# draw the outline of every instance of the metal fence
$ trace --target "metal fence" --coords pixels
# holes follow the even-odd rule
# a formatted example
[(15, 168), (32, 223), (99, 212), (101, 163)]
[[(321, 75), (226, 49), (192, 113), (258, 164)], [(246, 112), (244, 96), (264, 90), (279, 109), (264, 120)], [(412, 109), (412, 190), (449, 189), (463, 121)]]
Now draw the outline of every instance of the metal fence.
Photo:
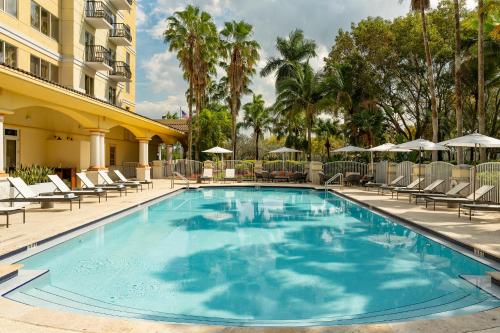
[(267, 162), (263, 162), (262, 166), (264, 171), (271, 172), (281, 171), (296, 172), (304, 172), (305, 168), (306, 162), (288, 161), (269, 161)]
[[(476, 177), (475, 188), (477, 189), (484, 185), (490, 185), (495, 186), (484, 198), (485, 200), (497, 203), (500, 203), (500, 162), (490, 162), (477, 165), (476, 170)], [(471, 180), (474, 176), (474, 168), (472, 167), (470, 171)]]
[(409, 185), (412, 181), (412, 174), (413, 168), (415, 164), (409, 161), (405, 161), (395, 165), (395, 177), (399, 177), (402, 176), (404, 177), (400, 184), (400, 185), (404, 186)]
[(425, 178), (422, 187), (425, 187), (429, 185), (433, 182), (440, 179), (445, 181), (434, 190), (441, 192), (447, 192), (451, 187), (451, 183), (452, 171), (455, 165), (445, 162), (439, 161), (437, 162), (433, 162), (422, 167), (422, 176), (420, 176)]
[(352, 161), (337, 161), (323, 164), (323, 173), (327, 174), (332, 176), (341, 173), (345, 176), (349, 172), (358, 173), (362, 176), (366, 175), (368, 171), (368, 164), (364, 163)]
[(173, 168), (174, 172), (177, 172), (186, 178), (190, 180), (195, 180), (202, 175), (203, 171), (203, 163), (198, 161), (190, 160), (186, 160), (175, 160), (173, 163)]
[(235, 173), (237, 178), (241, 178), (243, 180), (254, 180), (254, 163), (238, 160), (225, 160), (224, 162), (223, 169), (235, 169)]
[(123, 162), (121, 169), (121, 170), (123, 174), (126, 178), (136, 178), (137, 176), (137, 172), (136, 170), (139, 165), (139, 163), (137, 162)]

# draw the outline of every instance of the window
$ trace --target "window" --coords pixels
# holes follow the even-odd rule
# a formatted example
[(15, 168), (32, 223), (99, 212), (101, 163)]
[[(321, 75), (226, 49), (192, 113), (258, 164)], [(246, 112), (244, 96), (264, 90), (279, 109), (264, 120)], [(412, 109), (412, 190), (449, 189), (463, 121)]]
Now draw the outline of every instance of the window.
[(31, 26), (44, 34), (57, 40), (59, 39), (59, 19), (48, 11), (36, 3), (37, 2), (31, 1)]
[[(130, 53), (127, 52), (126, 55), (126, 64), (130, 66)], [(126, 83), (126, 93), (130, 93), (130, 83), (128, 80)]]
[(85, 90), (86, 94), (93, 96), (94, 94), (94, 78), (87, 75), (85, 75)]
[(7, 43), (0, 40), (0, 63), (4, 63), (8, 65), (13, 67), (17, 67), (17, 48)]
[(114, 166), (116, 165), (116, 146), (110, 146), (109, 149), (109, 165)]
[(2, 10), (16, 17), (17, 17), (17, 0), (0, 0), (0, 10)]
[(31, 55), (30, 62), (30, 72), (35, 75), (47, 80), (55, 82), (59, 82), (59, 75), (58, 66), (52, 64), (35, 56)]
[(108, 90), (108, 100), (111, 104), (116, 105), (116, 88), (111, 86), (110, 86)]

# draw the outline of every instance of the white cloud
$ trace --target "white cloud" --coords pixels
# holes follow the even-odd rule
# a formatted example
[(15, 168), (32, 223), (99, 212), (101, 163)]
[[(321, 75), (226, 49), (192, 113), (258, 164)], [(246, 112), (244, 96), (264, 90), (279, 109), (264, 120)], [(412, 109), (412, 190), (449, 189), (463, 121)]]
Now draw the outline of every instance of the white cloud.
[(165, 93), (174, 92), (183, 84), (182, 73), (181, 69), (179, 67), (175, 54), (167, 50), (163, 52), (155, 54), (149, 59), (144, 59), (142, 62), (141, 67), (144, 71), (145, 76), (148, 80), (153, 91), (153, 92), (158, 93), (164, 91)]
[(136, 108), (137, 112), (148, 117), (152, 119), (160, 119), (168, 112), (178, 112), (180, 106), (182, 108), (185, 103), (185, 99), (178, 96), (170, 95), (165, 100), (161, 101), (144, 101), (137, 103)]
[(138, 28), (140, 28), (146, 23), (147, 19), (147, 17), (141, 5), (137, 5), (136, 21)]

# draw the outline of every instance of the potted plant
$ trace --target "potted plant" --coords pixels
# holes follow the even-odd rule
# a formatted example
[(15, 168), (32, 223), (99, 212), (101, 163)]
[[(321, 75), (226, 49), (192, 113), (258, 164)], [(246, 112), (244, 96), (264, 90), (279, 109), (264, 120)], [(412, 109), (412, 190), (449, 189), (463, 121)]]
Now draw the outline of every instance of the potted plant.
[[(12, 172), (11, 175), (13, 177), (20, 177), (34, 192), (38, 194), (43, 193), (49, 193), (54, 192), (55, 186), (49, 180), (48, 175), (54, 174), (54, 170), (48, 167), (42, 166), (34, 165), (30, 167), (22, 167)], [(42, 208), (53, 208), (54, 203), (46, 202), (42, 203)], [(17, 193), (11, 193), (14, 197)], [(15, 192), (15, 188), (11, 191)]]

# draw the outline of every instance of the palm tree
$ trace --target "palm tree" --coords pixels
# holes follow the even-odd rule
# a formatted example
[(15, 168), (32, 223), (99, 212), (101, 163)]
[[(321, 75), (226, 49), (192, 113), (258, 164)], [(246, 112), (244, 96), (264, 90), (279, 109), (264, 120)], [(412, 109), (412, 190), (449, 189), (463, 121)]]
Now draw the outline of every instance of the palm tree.
[(244, 113), (244, 117), (241, 126), (244, 128), (252, 128), (255, 138), (255, 156), (256, 160), (259, 160), (259, 141), (260, 137), (264, 134), (264, 132), (271, 129), (270, 125), (272, 120), (270, 114), (269, 109), (265, 107), (265, 103), (261, 95), (256, 95), (254, 94), (251, 102), (248, 103), (243, 106)]
[[(478, 128), (480, 134), (486, 134), (486, 125), (485, 102), (485, 88), (484, 65), (484, 5), (483, 0), (478, 0), (478, 115), (477, 113), (478, 121)], [(486, 153), (485, 149), (480, 149), (480, 161), (485, 163), (486, 159)]]
[(292, 117), (299, 113), (303, 113), (306, 121), (307, 139), (308, 143), (307, 152), (308, 161), (311, 161), (312, 145), (312, 133), (315, 116), (322, 112), (332, 105), (330, 99), (326, 97), (326, 92), (323, 84), (322, 77), (319, 73), (315, 73), (309, 63), (297, 64), (293, 65), (294, 71), (292, 75), (288, 78), (284, 79), (278, 83), (278, 95), (276, 101), (275, 108), (276, 112), (288, 115)]
[(261, 70), (260, 75), (263, 77), (267, 76), (276, 71), (276, 85), (282, 80), (292, 75), (294, 70), (293, 66), (297, 64), (306, 62), (311, 58), (316, 56), (316, 45), (315, 41), (304, 38), (304, 34), (302, 30), (296, 29), (289, 34), (288, 38), (284, 38), (278, 37), (276, 43), (276, 47), (280, 55), (280, 58), (273, 57), (269, 58), (264, 68)]
[(243, 21), (238, 22), (233, 21), (231, 22), (226, 22), (224, 28), (220, 33), (221, 37), (222, 52), (227, 61), (222, 65), (225, 69), (228, 80), (229, 94), (229, 106), (232, 117), (232, 141), (233, 159), (236, 159), (237, 139), (237, 128), (236, 123), (241, 103), (241, 96), (245, 93), (245, 89), (248, 85), (250, 78), (255, 72), (254, 67), (260, 58), (259, 53), (260, 46), (257, 41), (251, 39), (253, 31), (253, 27), (249, 24)]
[(211, 16), (207, 12), (203, 12), (197, 7), (190, 5), (183, 11), (177, 11), (167, 19), (167, 28), (164, 33), (164, 40), (169, 46), (169, 51), (173, 52), (177, 52), (177, 57), (179, 61), (185, 77), (189, 84), (187, 95), (188, 108), (189, 112), (188, 125), (189, 129), (188, 134), (188, 149), (187, 158), (192, 159), (192, 139), (193, 101), (196, 101), (197, 115), (201, 112), (202, 104), (200, 104), (201, 96), (200, 90), (206, 88), (207, 77), (212, 70), (214, 62), (215, 64), (213, 50), (217, 49), (218, 40), (216, 27)]
[(327, 160), (330, 161), (330, 150), (331, 146), (330, 137), (338, 134), (338, 121), (336, 120), (324, 119), (318, 118), (316, 122), (313, 130), (317, 138), (324, 140), (324, 145), (327, 156)]
[[(432, 64), (432, 60), (429, 45), (427, 27), (427, 19), (425, 11), (430, 8), (430, 0), (411, 0), (411, 10), (420, 12), (421, 19), (422, 25), (423, 41), (426, 61), (427, 69), (427, 73), (428, 83), (430, 94), (431, 99), (432, 119), (432, 139), (434, 143), (439, 141), (438, 132), (439, 123), (438, 116), (437, 103), (434, 79), (434, 76)], [(432, 154), (433, 161), (437, 161), (438, 156), (437, 151), (433, 151)]]
[[(455, 29), (455, 63), (454, 67), (455, 89), (455, 99), (456, 121), (457, 136), (459, 137), (463, 135), (463, 112), (462, 95), (461, 68), (462, 64), (461, 53), (461, 44), (460, 21), (460, 7), (459, 0), (454, 0), (454, 7)], [(463, 150), (460, 146), (457, 149), (457, 164), (462, 164), (464, 161)]]

